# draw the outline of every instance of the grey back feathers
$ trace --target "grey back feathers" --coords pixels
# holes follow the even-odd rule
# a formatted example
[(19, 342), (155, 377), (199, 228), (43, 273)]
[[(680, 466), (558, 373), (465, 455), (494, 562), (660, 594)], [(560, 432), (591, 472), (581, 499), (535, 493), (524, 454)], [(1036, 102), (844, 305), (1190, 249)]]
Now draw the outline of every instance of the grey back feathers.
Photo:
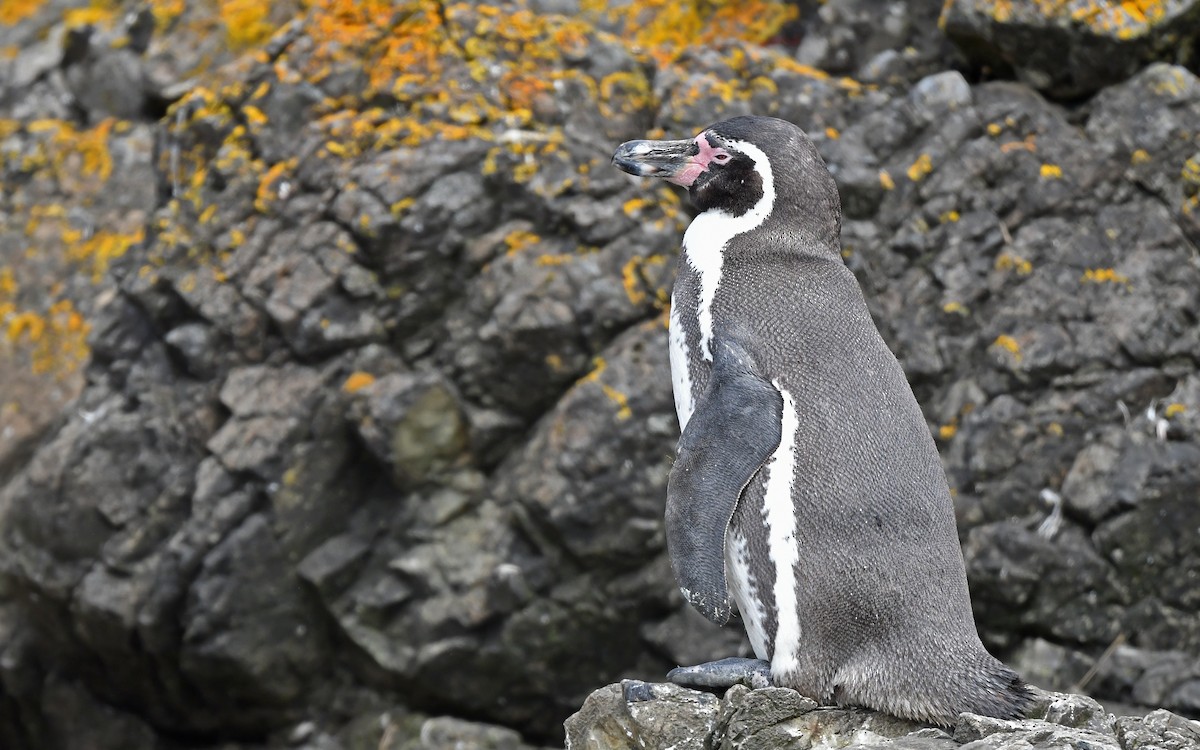
[(668, 490), (667, 535), (673, 567), (689, 601), (714, 622), (724, 623), (736, 603), (758, 658), (770, 660), (773, 680), (822, 701), (865, 705), (904, 717), (948, 724), (963, 710), (1006, 718), (1023, 714), (1032, 699), (1016, 674), (985, 652), (975, 629), (949, 491), (936, 447), (903, 372), (870, 318), (861, 290), (839, 255), (840, 207), (836, 186), (813, 145), (798, 127), (778, 119), (742, 117), (712, 125), (697, 137), (698, 149), (675, 148), (687, 161), (672, 168), (702, 211), (687, 232), (672, 301), (670, 337), (673, 381), (683, 434)]

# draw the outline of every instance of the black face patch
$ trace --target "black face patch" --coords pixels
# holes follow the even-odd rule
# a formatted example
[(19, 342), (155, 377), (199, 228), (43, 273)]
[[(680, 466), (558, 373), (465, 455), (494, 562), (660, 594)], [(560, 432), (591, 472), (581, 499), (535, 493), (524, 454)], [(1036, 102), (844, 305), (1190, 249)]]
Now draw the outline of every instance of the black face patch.
[[(699, 176), (689, 189), (691, 200), (699, 210), (719, 209), (734, 216), (741, 216), (755, 206), (763, 196), (762, 178), (755, 168), (755, 162), (748, 156), (731, 148), (727, 148), (732, 158), (723, 164), (712, 162), (706, 171)], [(712, 146), (725, 146), (710, 137), (709, 141)]]

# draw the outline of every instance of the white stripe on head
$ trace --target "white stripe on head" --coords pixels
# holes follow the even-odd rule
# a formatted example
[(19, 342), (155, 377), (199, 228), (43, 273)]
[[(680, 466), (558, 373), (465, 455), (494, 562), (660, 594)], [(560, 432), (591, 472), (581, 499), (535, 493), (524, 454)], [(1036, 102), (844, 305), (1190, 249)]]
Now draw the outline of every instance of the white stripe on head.
[(799, 556), (795, 534), (796, 517), (792, 494), (795, 468), (795, 442), (798, 420), (794, 398), (777, 380), (772, 382), (783, 398), (780, 443), (770, 460), (763, 509), (764, 522), (767, 527), (769, 556), (775, 567), (774, 594), (777, 624), (772, 661), (772, 673), (778, 676), (793, 672), (798, 664), (798, 649), (801, 635), (799, 619), (795, 569)]
[(722, 276), (723, 252), (730, 239), (755, 229), (763, 223), (772, 211), (776, 196), (771, 166), (765, 152), (747, 141), (725, 141), (724, 145), (730, 150), (740, 152), (751, 158), (762, 180), (762, 196), (753, 207), (740, 216), (734, 216), (721, 209), (709, 209), (696, 217), (686, 231), (683, 243), (684, 256), (699, 275), (700, 287), (698, 306), (701, 357), (711, 362), (713, 358), (711, 344), (713, 333), (712, 304)]

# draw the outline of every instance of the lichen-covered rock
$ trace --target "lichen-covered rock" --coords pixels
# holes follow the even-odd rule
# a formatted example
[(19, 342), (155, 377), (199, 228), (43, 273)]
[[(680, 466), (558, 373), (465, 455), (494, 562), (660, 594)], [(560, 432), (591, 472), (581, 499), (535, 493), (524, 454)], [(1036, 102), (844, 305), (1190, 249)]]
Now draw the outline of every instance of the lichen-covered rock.
[[(326, 0), (303, 3), (151, 3), (152, 28), (140, 3), (21, 0), (0, 10), (0, 143), (5, 181), (0, 213), (0, 742), (7, 748), (71, 746), (88, 725), (92, 747), (255, 747), (368, 748), (561, 742), (561, 723), (596, 686), (631, 676), (654, 680), (673, 666), (749, 651), (741, 630), (713, 628), (678, 596), (665, 554), (661, 511), (676, 435), (663, 324), (679, 241), (691, 211), (681, 193), (631, 180), (607, 166), (613, 143), (659, 131), (682, 137), (719, 118), (750, 111), (793, 119), (811, 133), (839, 184), (846, 215), (843, 253), (916, 390), (952, 478), (979, 626), (990, 648), (1061, 690), (1086, 677), (1098, 696), (1196, 714), (1200, 621), (1196, 535), (1200, 270), (1196, 265), (1200, 85), (1186, 68), (1154, 64), (1081, 107), (1054, 105), (1023, 83), (983, 82), (968, 68), (948, 71), (928, 5), (891, 3), (887, 23), (872, 25), (861, 3), (832, 3), (795, 21), (807, 47), (828, 36), (826, 64), (872, 80), (837, 77), (763, 45), (794, 12), (783, 3), (456, 3)], [(944, 732), (899, 727), (859, 711), (811, 710), (791, 691), (732, 692), (722, 700), (656, 686), (615, 725), (689, 743), (702, 735), (655, 721), (653, 706), (689, 694), (682, 715), (702, 717), (709, 746), (763, 747), (819, 724), (826, 737), (941, 750), (954, 741)], [(993, 732), (1015, 746), (1109, 731), (1092, 705), (1072, 700), (1046, 712), (1057, 728)], [(1118, 722), (1118, 734), (1152, 746), (1177, 725)]]
[(944, 5), (939, 24), (967, 55), (985, 64), (1012, 68), (1021, 80), (1054, 96), (1069, 97), (1089, 94), (1101, 88), (1123, 80), (1154, 59), (1187, 65), (1194, 63), (1194, 47), (1200, 22), (1200, 5), (1192, 0), (1159, 0), (1131, 3), (1113, 3), (1102, 0), (1050, 3), (1033, 0), (952, 0)]

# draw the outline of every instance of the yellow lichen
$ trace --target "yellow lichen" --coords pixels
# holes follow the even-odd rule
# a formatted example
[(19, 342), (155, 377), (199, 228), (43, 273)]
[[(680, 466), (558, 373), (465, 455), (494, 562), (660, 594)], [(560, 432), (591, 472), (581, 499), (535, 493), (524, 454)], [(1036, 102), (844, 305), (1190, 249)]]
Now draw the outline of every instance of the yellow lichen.
[(882, 187), (885, 190), (891, 191), (896, 187), (893, 179), (889, 173), (885, 170), (879, 170), (879, 180)]
[(277, 200), (285, 198), (290, 192), (289, 184), (285, 177), (288, 172), (295, 168), (297, 160), (293, 158), (276, 163), (264, 172), (259, 182), (254, 203), (255, 208), (262, 213), (267, 213), (273, 203)]
[(0, 324), (3, 328), (5, 339), (12, 345), (28, 347), (33, 372), (39, 375), (52, 373), (60, 379), (76, 371), (87, 359), (90, 353), (86, 340), (90, 327), (68, 298), (55, 302), (44, 314), (31, 310), (19, 310), (12, 302), (0, 301)]
[(1053, 164), (1045, 163), (1040, 166), (1040, 176), (1044, 179), (1059, 179), (1063, 176), (1063, 172), (1060, 166)]
[(80, 8), (74, 8), (66, 10), (63, 15), (64, 24), (69, 28), (77, 28), (87, 26), (93, 26), (110, 27), (117, 15), (119, 9), (116, 3), (111, 0), (92, 0), (88, 6)]
[(615, 388), (601, 381), (601, 377), (607, 368), (607, 361), (602, 357), (598, 356), (593, 359), (593, 369), (579, 380), (579, 384), (595, 383), (599, 386), (604, 394), (618, 406), (617, 419), (622, 420), (628, 419), (632, 414), (628, 401), (627, 396)]
[(645, 207), (652, 203), (647, 199), (640, 197), (635, 197), (624, 202), (623, 206), (623, 210), (626, 215), (631, 217), (635, 216)]
[(66, 247), (66, 256), (71, 260), (91, 267), (93, 281), (98, 282), (103, 276), (112, 261), (123, 256), (130, 248), (144, 240), (144, 228), (138, 227), (134, 232), (127, 234), (118, 233), (103, 229), (90, 232), (65, 227), (61, 232), (61, 238)]
[(1112, 268), (1097, 268), (1095, 269), (1086, 269), (1081, 278), (1081, 282), (1088, 283), (1118, 283), (1123, 284), (1128, 283), (1129, 279)]
[(940, 440), (947, 441), (953, 438), (957, 434), (958, 428), (956, 424), (952, 423), (949, 424), (941, 425), (938, 430), (938, 437)]
[(1019, 345), (1015, 338), (1006, 334), (1001, 334), (994, 341), (992, 345), (1006, 351), (1018, 362), (1021, 360), (1022, 356), (1021, 350)]
[(644, 302), (647, 296), (643, 288), (643, 281), (641, 276), (640, 269), (643, 259), (640, 255), (635, 255), (626, 262), (622, 269), (623, 287), (631, 304), (636, 306)]
[(274, 27), (266, 20), (272, 4), (259, 0), (220, 0), (219, 15), (231, 47), (239, 49), (256, 45), (266, 40), (274, 31)]
[(1144, 149), (1139, 148), (1132, 152), (1130, 160), (1132, 165), (1139, 165), (1151, 161), (1151, 155)]
[(996, 270), (1001, 271), (1015, 270), (1018, 275), (1023, 276), (1029, 275), (1032, 271), (1032, 264), (1024, 258), (1018, 255), (1007, 252), (1002, 252), (996, 259), (994, 266)]
[(922, 153), (906, 171), (909, 181), (918, 182), (930, 173), (933, 169), (932, 160), (929, 154)]
[(1186, 160), (1180, 174), (1181, 179), (1192, 189), (1189, 192), (1200, 190), (1200, 155), (1196, 155)]
[(1163, 412), (1163, 416), (1169, 419), (1179, 415), (1185, 412), (1186, 408), (1184, 404), (1176, 402), (1172, 402), (1166, 406)]

